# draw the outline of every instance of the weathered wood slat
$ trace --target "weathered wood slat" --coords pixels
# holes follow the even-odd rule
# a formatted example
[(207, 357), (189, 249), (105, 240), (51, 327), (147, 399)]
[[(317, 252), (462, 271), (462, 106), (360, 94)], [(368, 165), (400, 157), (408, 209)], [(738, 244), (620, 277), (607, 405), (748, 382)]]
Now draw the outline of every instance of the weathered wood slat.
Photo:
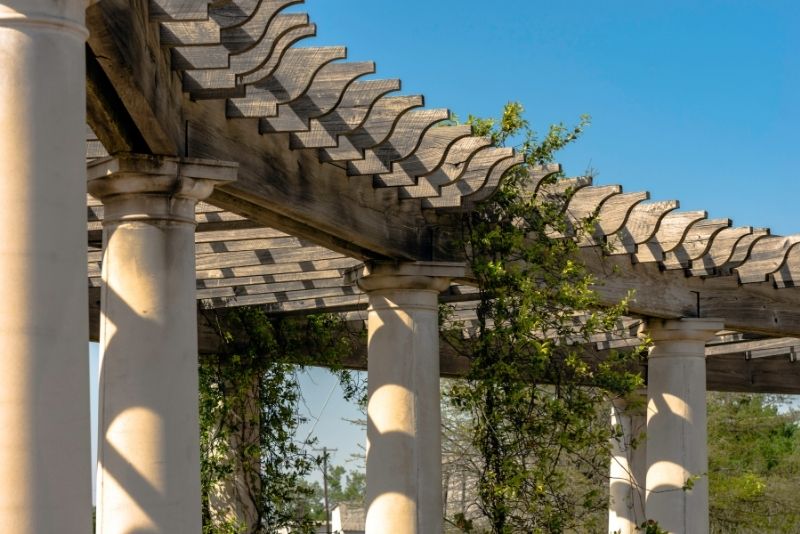
[[(292, 30), (301, 30), (304, 35), (310, 31), (313, 36), (316, 28), (308, 23), (308, 14), (291, 14), (279, 15), (269, 12), (258, 12), (263, 16), (271, 18), (266, 26), (259, 26), (249, 23), (239, 27), (221, 30), (219, 43), (212, 46), (194, 47), (175, 47), (172, 51), (173, 69), (187, 71), (185, 78), (186, 88), (195, 90), (233, 88), (236, 75), (250, 72), (268, 60), (273, 52), (278, 52), (277, 43)], [(289, 44), (298, 41), (289, 39)], [(207, 69), (219, 69), (214, 72)]]
[(689, 229), (684, 240), (670, 252), (666, 253), (664, 261), (662, 263), (662, 268), (667, 269), (687, 269), (691, 266), (692, 262), (699, 259), (706, 254), (710, 247), (712, 241), (717, 234), (723, 230), (730, 227), (732, 223), (730, 219), (718, 219), (710, 220), (706, 219), (694, 223)]
[(363, 158), (347, 161), (347, 173), (351, 176), (361, 176), (389, 172), (393, 163), (408, 157), (418, 148), (427, 132), (442, 121), (448, 119), (450, 115), (449, 110), (441, 109), (411, 111), (403, 115), (396, 124), (394, 130), (386, 141), (364, 151)]
[(743, 284), (766, 281), (769, 275), (779, 270), (786, 260), (788, 254), (800, 241), (800, 234), (785, 237), (773, 236), (764, 237), (754, 244), (747, 259), (739, 266), (734, 269), (740, 280)]
[(209, 11), (209, 16), (221, 27), (221, 44), (225, 45), (231, 54), (240, 52), (255, 45), (268, 29), (280, 12), (290, 6), (302, 4), (303, 0), (237, 0), (233, 2), (223, 1), (213, 6)]
[(375, 176), (373, 185), (377, 187), (385, 187), (415, 184), (418, 177), (431, 173), (443, 165), (446, 157), (451, 150), (459, 141), (472, 135), (472, 126), (448, 126), (433, 128), (427, 131), (418, 148), (413, 154), (404, 159), (391, 164), (391, 172), (386, 173)]
[(422, 198), (422, 207), (430, 209), (442, 208), (447, 209), (461, 208), (470, 209), (470, 202), (479, 202), (491, 196), (505, 173), (524, 162), (523, 155), (515, 154), (512, 149), (495, 149), (490, 152), (485, 150), (471, 161), (468, 169), (460, 179), (452, 184), (441, 188), (439, 197)]
[(265, 79), (245, 85), (245, 97), (227, 99), (226, 112), (228, 118), (267, 117), (275, 115), (279, 104), (291, 102), (304, 94), (308, 89), (317, 73), (328, 63), (346, 57), (346, 49), (342, 47), (318, 47), (320, 48), (288, 49), (273, 75)]
[(277, 17), (262, 40), (254, 47), (240, 54), (226, 56), (226, 67), (217, 67), (221, 59), (221, 55), (209, 56), (198, 61), (194, 57), (200, 50), (191, 55), (191, 50), (182, 51), (182, 61), (192, 62), (193, 70), (183, 70), (183, 90), (190, 92), (195, 99), (215, 99), (231, 97), (242, 97), (245, 93), (244, 85), (266, 79), (273, 75), (292, 46), (302, 40), (316, 35), (316, 25), (308, 23), (305, 15), (287, 15)]
[(583, 241), (582, 245), (587, 246), (605, 242), (606, 236), (615, 234), (623, 228), (628, 218), (631, 211), (635, 206), (644, 201), (649, 199), (649, 193), (645, 192), (636, 192), (632, 193), (623, 193), (612, 197), (603, 203), (598, 214), (594, 232)]
[(474, 192), (476, 187), (486, 180), (486, 176), (495, 168), (501, 164), (505, 163), (503, 170), (511, 167), (515, 152), (509, 148), (496, 148), (492, 147), (481, 151), (470, 160), (465, 171), (459, 180), (440, 188), (439, 197), (430, 197), (422, 198), (422, 205), (427, 208), (448, 207), (456, 207), (460, 205), (462, 195)]
[(315, 78), (307, 92), (295, 101), (278, 106), (276, 116), (260, 119), (259, 128), (260, 133), (293, 132), (309, 131), (310, 126), (310, 119), (322, 116), (333, 110), (339, 103), (346, 89), (358, 78), (375, 72), (375, 64), (371, 62), (359, 63), (331, 63), (323, 67)]
[(595, 186), (580, 188), (570, 197), (565, 214), (568, 220), (572, 224), (577, 224), (591, 217), (595, 217), (599, 213), (600, 209), (604, 202), (613, 196), (622, 193), (622, 187), (618, 185), (609, 185), (607, 186)]
[[(282, 0), (223, 0), (220, 2), (216, 2), (211, 5), (209, 9), (209, 18), (213, 19), (223, 30), (228, 28), (242, 26), (257, 15), (257, 10), (262, 4), (274, 2), (279, 2)], [(291, 3), (302, 3), (304, 0), (297, 0)]]
[(740, 227), (736, 228), (725, 228), (712, 237), (708, 251), (703, 256), (692, 261), (689, 273), (693, 276), (705, 276), (715, 274), (719, 268), (727, 263), (730, 259), (738, 242), (753, 233), (753, 227)]
[(728, 261), (721, 267), (717, 269), (717, 274), (726, 275), (732, 274), (733, 268), (737, 267), (747, 259), (754, 244), (763, 238), (770, 235), (770, 229), (756, 228), (751, 235), (745, 236), (738, 241), (734, 247), (732, 254)]
[(225, 307), (259, 305), (266, 305), (291, 302), (295, 301), (301, 306), (306, 303), (314, 303), (315, 307), (322, 309), (332, 306), (340, 306), (344, 304), (352, 306), (361, 304), (366, 305), (367, 297), (356, 289), (349, 286), (340, 286), (325, 288), (307, 289), (236, 295), (228, 295), (221, 297), (202, 298), (201, 301), (209, 301), (213, 307)]
[(198, 255), (196, 259), (196, 270), (203, 270), (218, 269), (250, 265), (259, 265), (283, 263), (292, 263), (308, 261), (315, 259), (338, 258), (342, 255), (321, 247), (291, 247), (286, 249), (258, 250), (247, 250), (239, 252), (229, 252)]
[(380, 98), (369, 111), (367, 117), (360, 126), (351, 132), (338, 136), (336, 147), (324, 148), (319, 151), (319, 160), (329, 162), (350, 160), (363, 158), (365, 150), (385, 142), (394, 131), (398, 121), (413, 109), (424, 105), (424, 99), (421, 95), (392, 97), (388, 96)]
[(515, 167), (524, 164), (525, 160), (523, 154), (515, 153), (511, 159), (501, 162), (496, 166), (491, 169), (484, 179), (470, 177), (465, 175), (456, 185), (462, 184), (463, 188), (458, 190), (462, 193), (460, 206), (453, 205), (448, 207), (459, 207), (467, 211), (473, 209), (475, 204), (482, 202), (490, 198), (494, 193), (505, 175)]
[(301, 295), (300, 299), (316, 295), (308, 292), (318, 292), (315, 294), (334, 295), (340, 295), (355, 294), (356, 290), (347, 286), (343, 286), (341, 276), (334, 278), (318, 278), (303, 280), (295, 280), (261, 284), (230, 286), (223, 286), (208, 288), (199, 288), (197, 292), (197, 298), (202, 300), (209, 299), (235, 298), (261, 295), (268, 299), (267, 302), (277, 302), (283, 294), (287, 300), (295, 300), (295, 295)]
[(218, 24), (212, 20), (207, 21), (177, 22), (162, 22), (160, 25), (160, 39), (161, 45), (166, 47), (185, 46), (216, 45), (220, 40), (220, 28)]
[(654, 237), (660, 222), (670, 211), (677, 209), (680, 204), (675, 200), (644, 203), (637, 203), (630, 211), (624, 226), (617, 232), (607, 237), (608, 247), (612, 254), (631, 254), (637, 252), (637, 245), (642, 244)]
[(359, 261), (345, 256), (331, 254), (329, 258), (325, 260), (324, 256), (301, 261), (270, 264), (260, 264), (236, 266), (229, 266), (218, 269), (197, 270), (198, 280), (218, 280), (222, 281), (261, 276), (265, 277), (292, 274), (312, 274), (318, 272), (326, 272), (332, 269), (341, 270), (359, 265)]
[(195, 250), (196, 254), (207, 254), (231, 252), (239, 252), (255, 250), (266, 250), (273, 251), (277, 249), (296, 248), (303, 246), (301, 242), (298, 238), (290, 236), (272, 238), (229, 241), (200, 242), (196, 243)]
[(149, 0), (149, 18), (153, 21), (193, 21), (204, 22), (208, 17), (208, 7), (212, 0)]
[(481, 151), (491, 146), (491, 140), (487, 138), (473, 137), (467, 137), (457, 141), (448, 152), (442, 165), (431, 173), (418, 177), (416, 185), (402, 186), (399, 190), (400, 199), (438, 196), (440, 188), (461, 178), (473, 157)]
[(400, 80), (371, 80), (369, 81), (356, 81), (347, 88), (340, 102), (336, 108), (324, 116), (317, 119), (311, 119), (308, 132), (293, 132), (290, 136), (290, 145), (291, 149), (337, 147), (337, 136), (354, 131), (361, 126), (378, 100), (382, 97), (401, 88)]
[(800, 286), (800, 247), (793, 247), (788, 253), (785, 261), (778, 270), (770, 275), (773, 284), (777, 289), (794, 288)]
[(231, 278), (221, 278), (197, 279), (197, 289), (202, 289), (233, 288), (247, 286), (265, 286), (272, 284), (294, 282), (308, 282), (313, 283), (319, 280), (337, 280), (341, 286), (342, 280), (342, 274), (340, 269), (334, 269), (330, 270), (320, 270), (309, 272), (292, 272), (267, 275), (252, 276)]
[(697, 222), (707, 218), (707, 213), (703, 211), (678, 212), (673, 211), (668, 213), (661, 219), (658, 229), (653, 237), (644, 243), (640, 244), (632, 258), (635, 262), (644, 262), (663, 261), (666, 254), (680, 245), (684, 240), (690, 227)]

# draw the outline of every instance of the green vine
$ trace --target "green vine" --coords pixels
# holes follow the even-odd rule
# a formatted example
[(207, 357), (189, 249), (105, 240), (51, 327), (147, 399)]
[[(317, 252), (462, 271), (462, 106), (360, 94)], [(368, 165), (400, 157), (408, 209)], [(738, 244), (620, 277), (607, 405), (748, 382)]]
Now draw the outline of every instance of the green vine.
[(304, 506), (313, 490), (302, 480), (319, 465), (320, 458), (311, 454), (313, 440), (297, 443), (295, 433), (304, 420), (298, 410), (301, 394), (297, 376), (298, 370), (307, 365), (326, 366), (338, 375), (347, 399), (362, 401), (365, 387), (353, 374), (342, 368), (342, 361), (353, 354), (363, 342), (360, 333), (349, 331), (343, 319), (332, 314), (303, 317), (269, 317), (261, 308), (237, 308), (212, 318), (225, 342), (219, 353), (203, 358), (200, 367), (200, 408), (202, 461), (201, 470), (204, 534), (247, 534), (274, 532), (283, 526), (295, 533), (313, 532), (313, 511)]
[[(472, 362), (467, 378), (450, 389), (449, 400), (470, 423), (471, 446), (478, 454), (477, 490), (480, 515), (475, 521), (457, 518), (464, 532), (478, 532), (481, 524), (491, 533), (589, 531), (599, 528), (596, 513), (607, 508), (607, 495), (598, 489), (607, 473), (611, 432), (605, 411), (609, 397), (625, 395), (643, 384), (638, 372), (639, 354), (634, 351), (595, 358), (581, 349), (596, 334), (613, 332), (627, 305), (624, 301), (613, 307), (602, 307), (592, 287), (596, 281), (578, 260), (578, 240), (593, 225), (591, 220), (569, 223), (565, 213), (570, 190), (563, 194), (535, 195), (528, 168), (553, 161), (554, 153), (579, 137), (589, 122), (586, 117), (573, 129), (556, 124), (541, 141), (527, 124), (520, 104), (508, 103), (499, 121), (470, 118), (479, 135), (489, 135), (499, 147), (520, 138), (519, 148), (527, 164), (510, 173), (491, 199), (463, 216), (464, 251), (480, 291), (474, 335), (465, 341), (461, 333), (466, 325), (458, 324), (447, 336), (449, 343)], [(539, 186), (540, 191), (555, 182), (555, 175)]]

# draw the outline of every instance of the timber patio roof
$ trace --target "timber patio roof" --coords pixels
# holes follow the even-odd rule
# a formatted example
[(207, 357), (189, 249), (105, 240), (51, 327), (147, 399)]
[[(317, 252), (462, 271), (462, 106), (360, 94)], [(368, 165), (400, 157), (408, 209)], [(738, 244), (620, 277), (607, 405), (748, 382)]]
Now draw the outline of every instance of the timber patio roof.
[[(197, 208), (197, 297), (207, 309), (261, 303), (274, 313), (357, 310), (366, 307), (366, 297), (343, 280), (342, 271), (368, 259), (453, 261), (459, 259), (454, 245), (459, 212), (490, 196), (505, 173), (522, 161), (511, 149), (492, 147), (487, 139), (473, 136), (469, 127), (443, 124), (450, 112), (423, 108), (423, 96), (398, 95), (400, 80), (362, 79), (376, 72), (374, 63), (346, 62), (345, 47), (298, 47), (299, 42), (316, 34), (306, 14), (282, 12), (302, 0), (101, 0), (86, 9), (90, 32), (87, 65), (89, 139), (86, 155), (90, 165), (108, 154), (137, 153), (234, 161), (239, 164), (239, 180), (221, 188)], [(680, 212), (677, 201), (651, 202), (646, 192), (624, 193), (619, 185), (593, 185), (588, 178), (573, 178), (537, 190), (538, 195), (568, 193), (568, 215), (576, 220), (595, 215), (599, 219), (594, 234), (582, 244), (582, 256), (599, 279), (598, 289), (604, 302), (613, 303), (635, 289), (630, 313), (645, 317), (723, 317), (728, 329), (768, 336), (800, 336), (800, 235), (774, 236), (766, 229), (732, 226), (729, 219), (708, 219), (706, 212)], [(800, 391), (793, 366), (794, 340), (747, 341), (747, 350), (734, 349), (736, 374), (760, 358), (743, 358), (773, 350), (781, 360), (777, 377), (759, 386), (745, 373), (755, 390)], [(88, 198), (89, 285), (94, 315), (97, 311), (100, 269), (102, 204)], [(455, 284), (444, 298), (453, 301), (470, 300), (471, 288)], [(533, 170), (538, 180), (560, 169), (553, 166)]]

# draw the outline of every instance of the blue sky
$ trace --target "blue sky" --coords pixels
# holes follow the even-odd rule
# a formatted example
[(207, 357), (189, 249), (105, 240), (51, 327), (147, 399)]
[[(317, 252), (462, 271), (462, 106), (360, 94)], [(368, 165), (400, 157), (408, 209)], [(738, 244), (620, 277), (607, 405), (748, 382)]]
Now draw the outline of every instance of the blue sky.
[[(594, 122), (583, 138), (559, 157), (568, 174), (579, 175), (591, 166), (598, 173), (597, 184), (620, 183), (627, 191), (649, 190), (655, 200), (679, 199), (683, 210), (707, 209), (712, 217), (730, 217), (739, 225), (770, 227), (777, 234), (800, 233), (800, 221), (795, 220), (800, 191), (797, 175), (797, 126), (800, 122), (800, 1), (593, 1), (547, 2), (515, 0), (500, 2), (455, 1), (308, 0), (296, 10), (307, 11), (318, 26), (318, 37), (301, 45), (348, 45), (350, 60), (376, 60), (379, 77), (403, 79), (405, 94), (423, 93), (429, 107), (448, 107), (459, 115), (495, 116), (509, 99), (523, 103), (534, 126), (540, 131), (557, 122), (573, 123), (586, 112)], [(358, 416), (324, 372), (315, 370), (303, 379), (307, 399), (306, 414), (321, 419), (314, 430), (322, 445), (339, 449), (334, 461), (341, 463), (364, 442), (363, 432), (340, 421)]]

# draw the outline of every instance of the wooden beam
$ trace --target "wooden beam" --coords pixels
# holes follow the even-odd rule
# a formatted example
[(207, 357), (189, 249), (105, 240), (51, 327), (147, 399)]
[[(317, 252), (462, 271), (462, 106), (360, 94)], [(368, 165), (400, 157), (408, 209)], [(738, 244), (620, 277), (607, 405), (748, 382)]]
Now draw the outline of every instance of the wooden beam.
[[(86, 25), (90, 32), (88, 45), (127, 113), (147, 146), (149, 153), (176, 156), (183, 155), (184, 124), (182, 118), (180, 81), (169, 65), (168, 52), (159, 47), (159, 27), (149, 22), (149, 0), (104, 0), (88, 7), (86, 11)], [(93, 124), (100, 139), (107, 148), (116, 149), (120, 140), (111, 135), (99, 124)], [(117, 129), (128, 132), (127, 126), (121, 124)]]
[(605, 256), (596, 248), (581, 249), (581, 258), (599, 281), (595, 286), (604, 304), (615, 304), (633, 290), (635, 294), (630, 304), (630, 312), (639, 315), (664, 318), (697, 317), (717, 317), (725, 319), (726, 328), (739, 331), (758, 333), (771, 336), (800, 336), (800, 288), (777, 289), (769, 282), (747, 284), (741, 285), (735, 276), (704, 277), (689, 277), (682, 271), (661, 271), (658, 265), (652, 263), (632, 264), (628, 256)]

